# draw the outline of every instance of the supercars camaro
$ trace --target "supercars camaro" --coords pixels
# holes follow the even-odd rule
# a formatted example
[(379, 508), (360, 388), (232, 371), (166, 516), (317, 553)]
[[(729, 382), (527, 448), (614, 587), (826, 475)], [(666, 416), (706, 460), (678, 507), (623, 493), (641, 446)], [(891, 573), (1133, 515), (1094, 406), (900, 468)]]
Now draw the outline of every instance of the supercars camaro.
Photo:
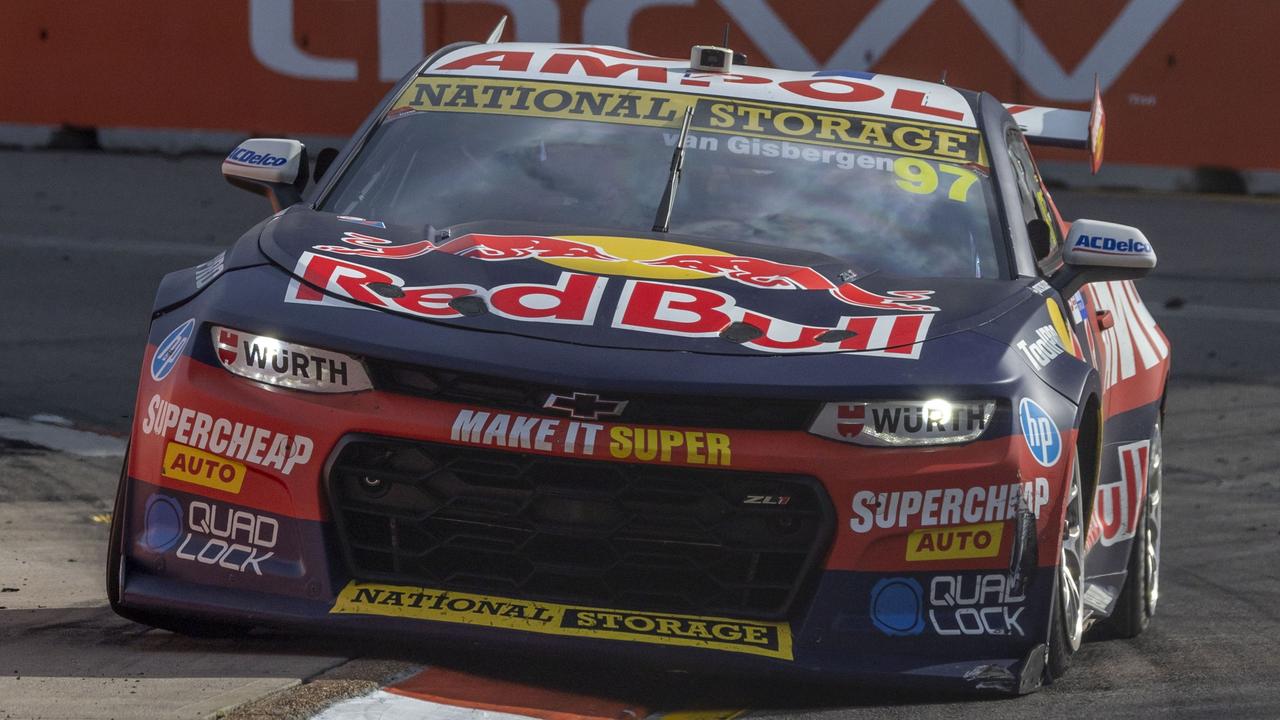
[(1027, 142), (1083, 147), (1100, 161), (1103, 112), (1002, 105), (988, 94), (863, 72), (797, 72), (733, 65), (731, 50), (696, 48), (690, 62), (609, 47), (495, 43), (450, 45), (403, 78), (339, 154), (322, 153), (311, 187), (304, 148), (294, 140), (247, 140), (223, 162), (227, 179), (268, 195), (278, 210), (212, 261), (165, 277), (157, 296), (111, 537), (107, 590), (121, 615), (190, 634), (255, 626), (494, 643), (542, 652), (610, 655), (684, 666), (808, 672), (873, 681), (919, 681), (1024, 693), (1062, 674), (1090, 624), (1130, 637), (1144, 629), (1158, 601), (1161, 421), (1170, 347), (1131, 283), (1155, 266), (1152, 247), (1138, 229), (1091, 220), (1063, 223), (1040, 179)]

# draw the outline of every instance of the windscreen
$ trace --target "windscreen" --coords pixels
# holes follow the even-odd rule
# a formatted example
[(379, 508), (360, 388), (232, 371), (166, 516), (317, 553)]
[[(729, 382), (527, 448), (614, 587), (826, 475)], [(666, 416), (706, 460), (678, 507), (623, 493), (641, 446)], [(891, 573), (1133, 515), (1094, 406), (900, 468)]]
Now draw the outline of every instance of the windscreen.
[(978, 130), (884, 117), (688, 94), (582, 85), (425, 75), (402, 94), (319, 209), (404, 225), (444, 227), (475, 221), (510, 221), (588, 227), (620, 233), (649, 231), (653, 227), (688, 107), (693, 110), (682, 173), (671, 216), (670, 233), (811, 250), (846, 260), (858, 275), (872, 272), (921, 277), (998, 277), (998, 229), (987, 153)]

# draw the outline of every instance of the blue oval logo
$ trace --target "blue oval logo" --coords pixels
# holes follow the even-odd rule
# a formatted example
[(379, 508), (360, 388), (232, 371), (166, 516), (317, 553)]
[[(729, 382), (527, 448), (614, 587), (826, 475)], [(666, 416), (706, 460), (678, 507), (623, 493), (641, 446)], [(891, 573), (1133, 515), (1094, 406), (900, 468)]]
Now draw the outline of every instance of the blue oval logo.
[(1019, 416), (1022, 433), (1030, 451), (1040, 465), (1050, 467), (1056, 464), (1062, 453), (1062, 441), (1056, 424), (1046, 411), (1031, 399), (1023, 398), (1019, 407)]
[(872, 623), (882, 632), (890, 636), (911, 636), (920, 634), (924, 627), (922, 605), (923, 592), (919, 582), (910, 578), (886, 578), (877, 582), (871, 591), (870, 612)]
[(176, 365), (184, 350), (187, 343), (194, 333), (195, 319), (190, 319), (169, 333), (157, 347), (150, 366), (150, 374), (155, 381), (161, 381), (169, 374)]
[(163, 495), (156, 494), (148, 498), (144, 513), (144, 529), (140, 543), (146, 548), (157, 553), (162, 553), (173, 547), (178, 541), (182, 532), (182, 507), (176, 499)]

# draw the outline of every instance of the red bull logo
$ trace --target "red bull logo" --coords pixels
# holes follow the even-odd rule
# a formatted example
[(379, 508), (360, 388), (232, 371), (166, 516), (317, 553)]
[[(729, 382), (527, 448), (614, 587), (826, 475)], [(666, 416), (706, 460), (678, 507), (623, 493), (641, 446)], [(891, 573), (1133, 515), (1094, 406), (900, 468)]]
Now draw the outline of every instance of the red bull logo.
[(341, 240), (345, 245), (318, 245), (315, 249), (338, 254), (390, 259), (406, 259), (421, 256), (437, 248), (429, 239), (402, 245), (392, 245), (390, 240), (356, 232), (345, 232)]
[[(929, 290), (893, 290), (880, 295), (848, 282), (837, 284), (811, 267), (783, 263), (760, 258), (707, 252), (670, 254), (662, 257), (620, 257), (591, 242), (567, 237), (520, 235), (467, 234), (438, 245), (426, 240), (395, 246), (388, 240), (356, 232), (345, 232), (342, 239), (343, 245), (319, 245), (315, 249), (332, 253), (386, 259), (407, 259), (421, 256), (433, 251), (485, 261), (502, 261), (538, 259), (572, 269), (628, 275), (639, 269), (684, 271), (686, 279), (698, 275), (725, 278), (750, 287), (772, 289), (822, 290), (848, 305), (901, 312), (936, 312), (938, 307), (924, 303), (934, 294)], [(630, 244), (636, 243), (656, 247), (693, 247), (651, 240), (621, 239)], [(614, 264), (617, 270), (590, 266), (591, 261)]]
[(563, 271), (554, 284), (512, 283), (489, 288), (463, 283), (412, 286), (394, 274), (340, 258), (304, 252), (293, 273), (303, 281), (291, 284), (287, 302), (325, 304), (325, 293), (402, 314), (435, 319), (462, 318), (465, 314), (455, 301), (466, 296), (481, 297), (488, 312), (506, 320), (587, 325), (606, 325), (616, 331), (653, 333), (692, 338), (717, 338), (730, 326), (748, 325), (755, 333), (736, 341), (753, 350), (768, 353), (844, 352), (907, 359), (917, 358), (933, 316), (925, 313), (900, 313), (838, 318), (833, 326), (806, 326), (740, 306), (734, 296), (708, 288), (653, 280), (627, 280), (620, 291), (612, 322), (597, 318), (609, 279), (593, 274)]
[(337, 254), (400, 260), (422, 256), (433, 251), (487, 261), (521, 260), (530, 258), (545, 259), (584, 259), (618, 263), (621, 259), (609, 254), (596, 245), (566, 238), (522, 235), (502, 235), (468, 234), (439, 245), (427, 240), (394, 246), (389, 240), (357, 232), (345, 232), (341, 240), (346, 245), (317, 245), (314, 249)]
[(1146, 495), (1150, 440), (1139, 441), (1118, 447), (1121, 481), (1099, 485), (1096, 492), (1092, 522), (1086, 544), (1091, 547), (1096, 543), (1108, 546), (1134, 537), (1143, 511)]
[(441, 252), (487, 261), (523, 260), (528, 258), (547, 259), (583, 259), (607, 262), (621, 262), (622, 258), (615, 257), (594, 244), (565, 238), (544, 236), (468, 234), (450, 241), (439, 248)]
[(725, 278), (746, 285), (759, 288), (785, 289), (824, 290), (844, 303), (861, 307), (911, 312), (937, 312), (937, 307), (915, 302), (929, 299), (934, 291), (889, 291), (884, 295), (871, 292), (850, 283), (836, 284), (813, 268), (788, 264), (748, 256), (683, 254), (643, 261), (645, 265), (680, 268)]

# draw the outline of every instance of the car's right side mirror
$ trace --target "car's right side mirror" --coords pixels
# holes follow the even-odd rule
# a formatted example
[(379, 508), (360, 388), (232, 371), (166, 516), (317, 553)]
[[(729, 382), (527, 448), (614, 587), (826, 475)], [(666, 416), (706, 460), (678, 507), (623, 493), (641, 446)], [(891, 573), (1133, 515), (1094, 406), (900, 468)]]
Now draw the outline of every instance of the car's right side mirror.
[(1087, 283), (1110, 280), (1134, 280), (1145, 276), (1156, 266), (1157, 258), (1151, 243), (1139, 229), (1130, 226), (1094, 220), (1080, 219), (1070, 226), (1063, 252), (1064, 265), (1048, 280), (1064, 296), (1072, 295)]

